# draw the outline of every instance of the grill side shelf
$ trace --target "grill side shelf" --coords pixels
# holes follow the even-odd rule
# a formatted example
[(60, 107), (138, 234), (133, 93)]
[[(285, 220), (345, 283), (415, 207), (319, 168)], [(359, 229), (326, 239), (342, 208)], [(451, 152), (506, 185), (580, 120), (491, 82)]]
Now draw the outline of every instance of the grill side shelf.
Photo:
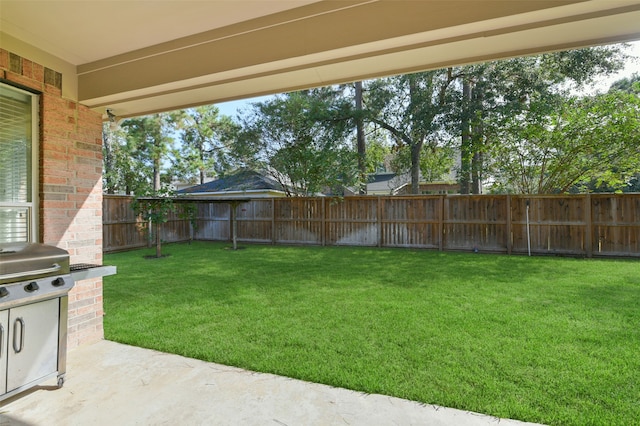
[(85, 264), (71, 264), (70, 267), (71, 275), (74, 281), (79, 281), (87, 279), (96, 278), (112, 275), (115, 275), (117, 272), (117, 266), (104, 266)]

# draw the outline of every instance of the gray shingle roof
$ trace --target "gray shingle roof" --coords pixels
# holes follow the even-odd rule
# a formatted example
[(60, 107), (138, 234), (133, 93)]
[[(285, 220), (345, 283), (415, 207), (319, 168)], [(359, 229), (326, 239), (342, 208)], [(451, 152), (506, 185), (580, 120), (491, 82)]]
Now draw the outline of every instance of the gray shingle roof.
[(276, 181), (270, 177), (256, 171), (250, 170), (241, 170), (234, 173), (213, 181), (176, 191), (179, 193), (185, 194), (204, 193), (231, 192), (251, 191), (262, 190), (269, 190), (284, 191), (284, 188)]

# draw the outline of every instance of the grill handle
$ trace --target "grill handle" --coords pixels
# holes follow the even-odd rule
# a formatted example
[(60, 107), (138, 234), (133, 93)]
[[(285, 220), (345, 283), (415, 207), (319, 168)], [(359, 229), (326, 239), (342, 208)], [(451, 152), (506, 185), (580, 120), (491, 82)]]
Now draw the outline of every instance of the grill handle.
[(0, 280), (15, 279), (20, 278), (25, 276), (36, 275), (51, 273), (59, 271), (61, 268), (60, 264), (54, 263), (51, 267), (38, 270), (33, 270), (25, 271), (14, 273), (0, 275)]
[[(15, 353), (19, 353), (23, 350), (24, 346), (24, 342), (25, 324), (23, 319), (20, 317), (15, 320), (14, 325), (13, 348)], [(18, 336), (17, 329), (18, 323), (20, 325), (19, 343), (16, 336)]]

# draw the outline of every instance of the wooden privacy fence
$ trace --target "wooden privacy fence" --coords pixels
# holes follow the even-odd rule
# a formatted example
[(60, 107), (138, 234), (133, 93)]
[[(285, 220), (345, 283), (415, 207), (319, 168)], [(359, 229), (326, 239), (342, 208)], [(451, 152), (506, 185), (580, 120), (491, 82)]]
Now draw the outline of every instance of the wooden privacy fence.
[[(562, 254), (584, 256), (640, 256), (640, 194), (585, 194), (581, 195), (443, 195), (423, 196), (347, 197), (342, 199), (324, 198), (289, 198), (253, 199), (237, 207), (237, 241), (276, 244), (338, 245), (420, 248), (444, 250), (472, 250), (506, 253)], [(112, 251), (146, 246), (146, 225), (136, 218), (130, 207), (132, 197), (104, 196), (104, 251)], [(162, 240), (169, 242), (188, 240), (192, 234), (195, 240), (231, 240), (230, 204), (197, 203), (196, 229), (191, 230), (187, 220), (172, 216), (163, 227)]]
[[(148, 233), (149, 223), (141, 219), (134, 211), (132, 207), (134, 196), (103, 195), (103, 251), (108, 252), (128, 250), (137, 248), (146, 247), (151, 239)], [(170, 242), (186, 241), (190, 239), (190, 226), (189, 221), (179, 217), (177, 213), (170, 213), (167, 222), (163, 224), (161, 237), (163, 241)]]

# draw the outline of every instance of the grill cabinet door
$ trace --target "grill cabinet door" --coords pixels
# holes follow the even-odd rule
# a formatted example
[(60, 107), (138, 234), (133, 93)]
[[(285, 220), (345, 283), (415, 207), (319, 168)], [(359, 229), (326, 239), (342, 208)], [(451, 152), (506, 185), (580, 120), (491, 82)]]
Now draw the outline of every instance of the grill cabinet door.
[(59, 307), (59, 299), (53, 299), (13, 308), (9, 312), (7, 386), (7, 391), (11, 391), (57, 371), (58, 329)]
[(7, 391), (6, 385), (7, 373), (8, 337), (9, 311), (5, 310), (0, 312), (0, 395), (5, 394)]

